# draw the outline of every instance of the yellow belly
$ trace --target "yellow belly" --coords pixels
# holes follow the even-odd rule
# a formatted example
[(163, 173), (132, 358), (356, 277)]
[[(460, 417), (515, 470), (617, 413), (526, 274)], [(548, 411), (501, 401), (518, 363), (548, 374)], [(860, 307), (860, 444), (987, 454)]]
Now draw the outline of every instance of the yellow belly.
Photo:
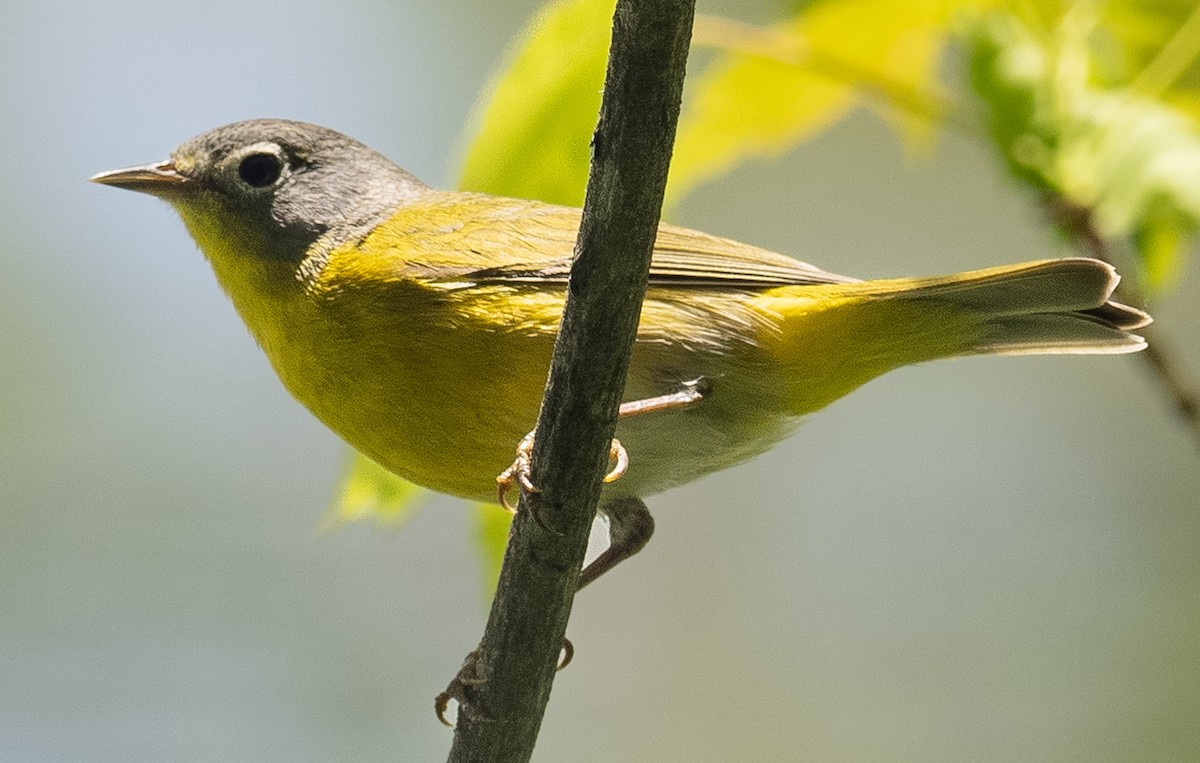
[[(429, 282), (402, 269), (419, 260), (379, 246), (370, 251), (355, 245), (333, 252), (307, 282), (226, 269), (236, 256), (213, 263), (232, 298), (288, 390), (348, 443), (401, 477), (434, 490), (479, 500), (495, 500), (495, 476), (511, 463), (517, 443), (535, 424), (565, 294), (560, 284), (482, 285)], [(875, 376), (903, 364), (952, 353), (955, 347), (934, 339), (963, 333), (946, 330), (950, 315), (921, 306), (863, 300), (835, 285), (752, 291), (653, 288), (648, 292), (624, 397), (626, 401), (671, 393), (690, 380), (706, 378), (711, 392), (696, 406), (633, 417), (619, 423), (617, 433), (631, 456), (631, 469), (607, 490), (645, 497), (764, 452), (794, 429), (800, 416), (823, 406)]]

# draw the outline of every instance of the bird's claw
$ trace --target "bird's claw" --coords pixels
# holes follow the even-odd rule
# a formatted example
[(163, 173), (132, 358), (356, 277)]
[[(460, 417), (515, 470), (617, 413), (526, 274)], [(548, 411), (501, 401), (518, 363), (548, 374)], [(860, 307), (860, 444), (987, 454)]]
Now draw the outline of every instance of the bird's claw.
[(513, 463), (497, 476), (498, 496), (500, 505), (509, 512), (515, 514), (517, 508), (509, 503), (507, 497), (515, 485), (519, 485), (520, 489), (527, 493), (536, 493), (541, 491), (531, 481), (532, 454), (534, 441), (534, 433), (530, 432), (522, 438), (516, 449), (516, 457)]
[[(486, 681), (485, 672), (480, 661), (481, 646), (468, 654), (458, 673), (445, 690), (435, 697), (435, 712), (438, 719), (445, 726), (453, 728), (454, 724), (447, 719), (446, 714), (450, 701), (454, 700), (458, 703), (459, 711), (474, 721), (487, 720), (485, 716), (470, 704), (466, 695), (467, 687), (480, 685)], [(555, 669), (557, 671), (563, 670), (572, 662), (575, 652), (572, 642), (564, 636), (561, 648), (562, 656)]]
[(560, 671), (564, 669), (572, 662), (575, 651), (573, 644), (568, 638), (564, 637), (563, 642), (561, 647), (562, 655), (561, 659), (556, 667), (556, 671)]
[[(537, 494), (541, 490), (532, 482), (531, 475), (534, 433), (530, 432), (521, 440), (516, 449), (516, 456), (512, 464), (497, 476), (498, 499), (501, 506), (511, 513), (516, 514), (516, 506), (509, 503), (508, 496), (516, 485), (526, 494)], [(614, 482), (622, 477), (628, 469), (629, 459), (627, 451), (618, 439), (612, 438), (609, 459), (612, 466), (603, 479), (605, 485)], [(539, 525), (547, 529), (539, 519)]]
[(609, 457), (612, 467), (602, 480), (606, 484), (614, 482), (622, 477), (627, 471), (629, 464), (629, 459), (627, 451), (617, 438), (613, 438), (611, 442)]
[(473, 720), (482, 720), (486, 718), (470, 704), (466, 696), (467, 687), (482, 684), (486, 679), (480, 660), (481, 646), (468, 654), (462, 666), (445, 690), (435, 698), (435, 712), (439, 721), (445, 726), (453, 728), (454, 724), (447, 720), (446, 711), (451, 700), (457, 701), (460, 712)]

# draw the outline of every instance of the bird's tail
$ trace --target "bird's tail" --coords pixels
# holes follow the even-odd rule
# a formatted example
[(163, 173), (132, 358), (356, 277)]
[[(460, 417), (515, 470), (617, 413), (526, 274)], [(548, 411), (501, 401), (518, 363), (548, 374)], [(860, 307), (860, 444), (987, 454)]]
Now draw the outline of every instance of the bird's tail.
[(798, 416), (818, 409), (874, 377), (901, 366), (947, 357), (981, 354), (1111, 354), (1135, 352), (1147, 346), (1145, 340), (1132, 331), (1151, 322), (1147, 313), (1109, 300), (1120, 278), (1112, 267), (1095, 259), (1077, 258), (1033, 262), (931, 278), (895, 279), (781, 288), (764, 294), (758, 304), (772, 315), (784, 316), (777, 324), (771, 345), (785, 370), (783, 385), (790, 409)]
[(863, 283), (880, 285), (882, 296), (905, 300), (932, 301), (967, 308), (981, 318), (979, 335), (961, 354), (1115, 354), (1135, 352), (1145, 348), (1145, 339), (1131, 332), (1152, 322), (1148, 313), (1110, 300), (1120, 278), (1113, 267), (1098, 260), (1083, 257), (1032, 262), (927, 279), (912, 279), (902, 291), (887, 288), (888, 281)]

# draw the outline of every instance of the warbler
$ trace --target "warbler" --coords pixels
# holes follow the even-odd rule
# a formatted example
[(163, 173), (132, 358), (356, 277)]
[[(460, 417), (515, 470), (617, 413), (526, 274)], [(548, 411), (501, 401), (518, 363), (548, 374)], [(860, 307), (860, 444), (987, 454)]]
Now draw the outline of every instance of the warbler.
[[(175, 207), (248, 328), (289, 392), (350, 445), (404, 479), (437, 491), (484, 501), (496, 499), (496, 476), (512, 462), (514, 447), (534, 425), (558, 327), (581, 211), (542, 202), (433, 189), (370, 148), (330, 129), (291, 120), (251, 120), (223, 126), (182, 143), (165, 161), (98, 174), (92, 181), (155, 195)], [(643, 498), (760, 454), (794, 431), (801, 419), (893, 368), (935, 359), (980, 354), (1110, 354), (1140, 351), (1146, 343), (1132, 331), (1151, 322), (1148, 314), (1110, 300), (1119, 277), (1110, 265), (1090, 258), (1044, 260), (938, 277), (860, 281), (743, 243), (663, 223), (659, 229), (617, 434), (628, 458), (627, 473), (604, 488), (598, 511), (609, 523), (610, 546), (580, 574), (581, 587), (643, 547), (654, 527)]]

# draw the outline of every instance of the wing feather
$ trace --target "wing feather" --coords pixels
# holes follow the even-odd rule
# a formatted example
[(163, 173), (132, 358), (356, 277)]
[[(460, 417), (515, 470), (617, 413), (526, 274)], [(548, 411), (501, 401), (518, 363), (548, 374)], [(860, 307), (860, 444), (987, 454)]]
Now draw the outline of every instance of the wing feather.
[[(449, 245), (467, 248), (495, 265), (485, 268), (474, 268), (455, 256), (417, 266), (426, 280), (451, 284), (458, 288), (474, 285), (565, 283), (569, 274), (581, 210), (528, 201), (456, 194), (447, 203), (470, 206), (470, 224), (456, 230), (421, 231), (422, 247), (427, 251)], [(649, 275), (651, 286), (681, 288), (759, 290), (780, 286), (852, 283), (858, 280), (830, 273), (811, 265), (771, 251), (665, 223), (659, 229)]]

